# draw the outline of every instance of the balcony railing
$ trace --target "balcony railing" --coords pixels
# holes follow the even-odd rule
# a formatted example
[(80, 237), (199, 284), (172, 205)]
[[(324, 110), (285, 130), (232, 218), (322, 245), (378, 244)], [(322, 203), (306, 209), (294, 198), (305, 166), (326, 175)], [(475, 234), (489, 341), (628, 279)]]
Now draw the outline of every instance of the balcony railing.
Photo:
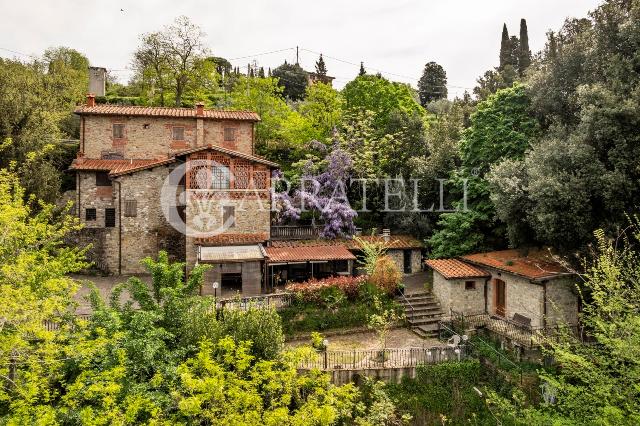
[(271, 239), (311, 239), (319, 237), (320, 227), (312, 225), (306, 226), (300, 226), (294, 225), (292, 226), (271, 226)]

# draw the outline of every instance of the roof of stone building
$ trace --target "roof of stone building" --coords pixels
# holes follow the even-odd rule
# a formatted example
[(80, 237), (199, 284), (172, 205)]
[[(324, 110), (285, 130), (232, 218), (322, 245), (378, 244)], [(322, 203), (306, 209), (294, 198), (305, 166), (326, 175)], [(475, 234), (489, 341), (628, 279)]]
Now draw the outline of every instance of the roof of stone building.
[(251, 161), (260, 163), (272, 167), (280, 167), (277, 163), (270, 161), (263, 157), (255, 155), (249, 154), (244, 153), (219, 146), (210, 144), (199, 147), (192, 148), (175, 153), (174, 156), (178, 157), (206, 150), (212, 150), (220, 152), (224, 154), (241, 158)]
[(78, 158), (73, 161), (70, 167), (70, 170), (90, 171), (106, 171), (113, 175), (126, 173), (169, 163), (176, 160), (172, 158), (162, 160), (152, 159), (94, 159)]
[(195, 244), (206, 246), (218, 246), (239, 244), (237, 245), (246, 244), (256, 244), (264, 242), (269, 239), (268, 234), (264, 233), (254, 233), (240, 234), (224, 233), (226, 234), (214, 235), (209, 237), (195, 238)]
[[(355, 239), (340, 238), (336, 239), (327, 239), (315, 238), (317, 239), (297, 240), (276, 240), (272, 241), (272, 247), (294, 247), (317, 246), (343, 246), (352, 250), (358, 250), (362, 248), (359, 242)], [(386, 243), (387, 249), (420, 249), (424, 246), (419, 240), (407, 235), (392, 235), (386, 241), (384, 236), (358, 236), (362, 241)]]
[[(196, 108), (160, 107), (134, 106), (103, 104), (97, 104), (93, 106), (82, 105), (76, 108), (75, 113), (81, 115), (106, 115), (110, 116), (119, 115), (131, 116), (154, 117), (191, 118), (198, 118)], [(256, 113), (251, 111), (235, 110), (209, 109), (204, 109), (202, 118), (206, 119), (223, 120), (238, 120), (255, 122), (260, 121), (260, 116)]]
[(355, 260), (356, 258), (346, 247), (338, 245), (326, 245), (324, 246), (311, 246), (289, 247), (266, 247), (265, 250), (269, 263), (282, 262), (317, 261), (334, 260)]
[(478, 267), (457, 259), (430, 259), (425, 261), (427, 265), (442, 275), (446, 279), (478, 278), (491, 276), (488, 272)]
[(553, 278), (565, 275), (572, 275), (572, 273), (551, 256), (549, 252), (541, 250), (532, 250), (526, 253), (516, 249), (511, 249), (463, 256), (460, 258), (467, 262), (480, 266), (494, 268), (506, 272), (525, 277), (531, 280), (540, 280)]

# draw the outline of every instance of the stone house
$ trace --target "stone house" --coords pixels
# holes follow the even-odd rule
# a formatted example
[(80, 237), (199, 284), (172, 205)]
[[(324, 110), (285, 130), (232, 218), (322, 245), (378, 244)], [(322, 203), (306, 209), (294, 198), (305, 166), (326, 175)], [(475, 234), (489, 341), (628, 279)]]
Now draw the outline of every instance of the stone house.
[(199, 262), (212, 264), (203, 293), (212, 292), (211, 283), (217, 282), (248, 294), (260, 293), (263, 280), (264, 254), (263, 245), (270, 237), (270, 172), (278, 165), (254, 154), (254, 126), (260, 119), (256, 113), (244, 111), (207, 110), (200, 104), (193, 109), (128, 106), (96, 104), (93, 96), (89, 94), (86, 105), (78, 107), (75, 112), (81, 119), (80, 150), (70, 169), (76, 176), (76, 213), (85, 227), (81, 240), (93, 243), (92, 258), (109, 274), (137, 274), (145, 272), (140, 260), (148, 256), (155, 257), (160, 250), (167, 250), (174, 260), (186, 261), (188, 269)]
[(486, 313), (506, 319), (529, 320), (532, 328), (545, 327), (559, 323), (574, 325), (578, 324), (579, 298), (575, 291), (575, 276), (552, 258), (545, 252), (539, 251), (521, 252), (517, 250), (504, 250), (463, 256), (457, 259), (448, 259), (426, 260), (426, 265), (433, 270), (433, 293), (439, 300), (444, 309), (469, 314)]

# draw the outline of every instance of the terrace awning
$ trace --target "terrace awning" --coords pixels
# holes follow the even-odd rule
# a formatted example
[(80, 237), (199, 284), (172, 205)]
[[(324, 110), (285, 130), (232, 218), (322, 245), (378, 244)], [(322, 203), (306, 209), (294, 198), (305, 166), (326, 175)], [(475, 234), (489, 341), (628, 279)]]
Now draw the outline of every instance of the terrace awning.
[(337, 246), (312, 246), (290, 247), (268, 247), (265, 249), (267, 258), (267, 263), (280, 263), (303, 262), (315, 262), (339, 260), (355, 260), (356, 258), (352, 253), (343, 246)]
[(257, 245), (235, 246), (230, 246), (200, 247), (198, 254), (198, 260), (207, 263), (222, 263), (235, 262), (260, 261), (264, 259), (264, 248), (259, 244)]

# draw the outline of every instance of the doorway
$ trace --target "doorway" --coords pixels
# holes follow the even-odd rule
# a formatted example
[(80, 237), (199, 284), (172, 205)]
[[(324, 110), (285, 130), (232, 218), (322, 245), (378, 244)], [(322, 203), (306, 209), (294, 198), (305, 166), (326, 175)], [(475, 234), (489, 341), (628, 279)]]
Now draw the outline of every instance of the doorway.
[(495, 313), (500, 316), (505, 317), (506, 315), (506, 289), (505, 282), (499, 279), (494, 279), (495, 299)]
[(221, 288), (225, 291), (230, 291), (234, 293), (242, 291), (242, 273), (221, 273)]
[(404, 273), (408, 274), (412, 273), (412, 269), (411, 260), (412, 251), (410, 250), (403, 250)]

